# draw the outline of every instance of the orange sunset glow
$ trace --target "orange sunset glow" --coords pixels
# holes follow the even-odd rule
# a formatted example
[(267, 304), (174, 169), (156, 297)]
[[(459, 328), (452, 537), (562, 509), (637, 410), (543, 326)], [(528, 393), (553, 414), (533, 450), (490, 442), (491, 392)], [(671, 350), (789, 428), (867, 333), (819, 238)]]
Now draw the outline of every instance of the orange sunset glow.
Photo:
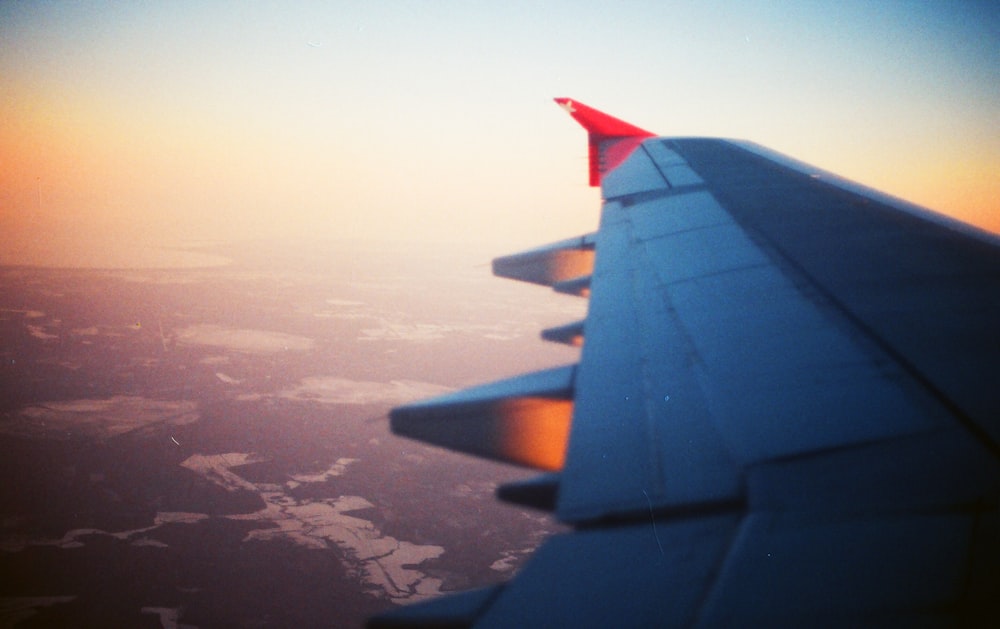
[[(740, 585), (741, 574), (799, 575), (799, 547), (820, 548), (829, 528), (860, 556), (892, 535), (886, 556), (920, 568), (938, 553), (902, 553), (895, 533), (901, 512), (904, 537), (975, 538), (968, 504), (990, 485), (964, 482), (993, 459), (973, 459), (940, 478), (918, 474), (925, 440), (941, 461), (960, 461), (966, 443), (995, 445), (962, 402), (985, 403), (974, 377), (991, 371), (951, 357), (990, 347), (989, 274), (956, 253), (968, 239), (892, 218), (886, 209), (778, 169), (749, 183), (725, 142), (674, 142), (690, 168), (655, 139), (607, 180), (608, 207), (592, 183), (647, 135), (745, 140), (868, 187), (1000, 235), (1000, 13), (993, 2), (634, 0), (342, 0), (290, 2), (0, 1), (0, 468), (0, 625), (63, 627), (353, 627), (416, 603), (420, 623), (440, 612), (487, 613), (557, 573), (535, 559), (579, 557), (584, 565), (527, 614), (577, 604), (593, 625), (623, 625), (588, 611), (650, 596), (681, 618), (711, 619), (716, 600), (768, 602)], [(873, 488), (863, 483), (897, 445), (908, 463), (889, 475), (939, 495), (960, 480), (956, 502), (896, 501), (891, 478)], [(825, 610), (831, 589), (805, 583)], [(973, 553), (948, 553), (947, 575)], [(832, 486), (828, 471), (847, 465), (849, 474)], [(879, 252), (845, 266), (845, 252)], [(756, 553), (758, 536), (781, 553)], [(949, 597), (921, 610), (952, 610)], [(834, 581), (851, 576), (834, 560)], [(467, 590), (456, 602), (431, 602)]]
[(573, 403), (569, 400), (538, 398), (528, 398), (500, 404), (496, 414), (501, 418), (496, 427), (501, 433), (497, 436), (499, 452), (508, 459), (528, 466), (546, 470), (559, 470), (563, 467), (571, 423)]
[(586, 142), (551, 103), (552, 95), (569, 94), (646, 129), (665, 135), (715, 135), (749, 139), (831, 171), (993, 231), (1000, 231), (1000, 164), (997, 17), (986, 2), (925, 8), (903, 3), (841, 3), (834, 7), (780, 7), (761, 2), (724, 10), (666, 3), (626, 3), (598, 21), (597, 5), (555, 2), (502, 8), (480, 3), (343, 3), (272, 8), (185, 2), (146, 6), (86, 2), (63, 4), (7, 3), (1, 9), (0, 227), (5, 241), (0, 263), (97, 266), (116, 250), (120, 264), (144, 247), (263, 238), (484, 243), (490, 254), (591, 230), (596, 220), (598, 195), (586, 186)]

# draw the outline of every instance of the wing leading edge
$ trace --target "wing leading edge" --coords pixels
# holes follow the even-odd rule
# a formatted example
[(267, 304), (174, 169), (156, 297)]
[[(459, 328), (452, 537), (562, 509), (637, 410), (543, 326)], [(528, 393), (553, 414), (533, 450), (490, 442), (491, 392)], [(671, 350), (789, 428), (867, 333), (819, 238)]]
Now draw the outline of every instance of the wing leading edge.
[[(580, 363), (392, 410), (393, 430), (435, 443), (550, 471), (536, 481), (500, 488), (501, 498), (550, 510), (575, 531), (549, 539), (515, 579), (499, 587), (394, 611), (371, 621), (374, 626), (649, 626), (909, 624), (978, 624), (1000, 618), (1000, 282), (1000, 247), (996, 239), (747, 143), (711, 139), (661, 138), (566, 98), (556, 100), (587, 129), (591, 148), (591, 183), (600, 183), (604, 204), (597, 232), (494, 261), (494, 273), (590, 297), (586, 320), (543, 332), (545, 338), (582, 345)], [(549, 410), (508, 423), (524, 443), (554, 438), (559, 456), (541, 464), (490, 446), (505, 420), (492, 410), (527, 398), (563, 405), (556, 432)]]

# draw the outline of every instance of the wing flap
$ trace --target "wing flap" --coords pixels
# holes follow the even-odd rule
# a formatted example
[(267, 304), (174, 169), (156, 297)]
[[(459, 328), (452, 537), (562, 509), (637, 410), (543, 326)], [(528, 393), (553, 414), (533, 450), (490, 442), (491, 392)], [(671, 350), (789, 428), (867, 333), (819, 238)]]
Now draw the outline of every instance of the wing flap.
[(545, 340), (562, 343), (577, 347), (582, 346), (584, 338), (584, 321), (578, 321), (572, 323), (543, 330), (540, 336)]
[(519, 253), (494, 259), (492, 266), (494, 274), (498, 276), (548, 286), (589, 276), (593, 268), (594, 252), (594, 234), (587, 235), (560, 241)]
[(497, 497), (504, 501), (546, 511), (554, 511), (557, 499), (560, 475), (555, 473), (549, 473), (524, 481), (508, 483), (499, 486), (497, 490)]
[(397, 434), (467, 453), (544, 470), (559, 470), (563, 464), (572, 414), (575, 365), (536, 372), (464, 390), (392, 409), (390, 416), (391, 430)]
[(576, 278), (555, 283), (552, 287), (555, 291), (560, 293), (583, 297), (588, 297), (590, 293), (591, 275), (585, 275)]

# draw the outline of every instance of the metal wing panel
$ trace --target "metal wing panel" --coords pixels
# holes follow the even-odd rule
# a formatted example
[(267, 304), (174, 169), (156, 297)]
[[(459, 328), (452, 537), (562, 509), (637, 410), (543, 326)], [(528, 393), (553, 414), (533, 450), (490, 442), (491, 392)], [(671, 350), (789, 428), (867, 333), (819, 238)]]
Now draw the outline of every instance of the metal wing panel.
[[(657, 478), (655, 461), (648, 449), (650, 445), (649, 424), (645, 421), (643, 380), (641, 366), (635, 359), (642, 349), (637, 333), (640, 313), (631, 307), (631, 280), (629, 268), (606, 263), (628, 250), (627, 232), (613, 226), (614, 218), (606, 218), (603, 228), (598, 234), (598, 247), (604, 254), (596, 259), (591, 282), (607, 287), (599, 293), (592, 294), (585, 327), (601, 329), (603, 334), (585, 337), (581, 363), (586, 364), (586, 355), (599, 355), (603, 359), (584, 372), (578, 370), (575, 394), (575, 414), (560, 490), (560, 508), (576, 511), (580, 517), (595, 517), (630, 505), (634, 508), (642, 504), (643, 491), (648, 485), (648, 478)], [(599, 513), (589, 513), (580, 509), (584, 505), (599, 505)], [(581, 496), (573, 497), (578, 490), (584, 490)], [(613, 413), (601, 411), (615, 408)]]
[[(904, 323), (947, 314), (946, 308), (918, 292), (937, 287), (934, 276), (953, 277), (965, 264), (946, 255), (926, 269), (921, 253), (901, 247), (896, 269), (868, 269), (853, 259), (843, 264), (865, 274), (813, 274), (812, 264), (841, 265), (840, 256), (789, 257), (786, 243), (758, 230), (749, 217), (716, 200), (716, 182), (706, 176), (706, 185), (641, 194), (644, 185), (606, 189), (584, 348), (577, 379), (577, 404), (556, 512), (566, 521), (639, 521), (644, 506), (658, 517), (727, 508), (748, 513), (719, 573), (702, 575), (712, 582), (711, 593), (701, 604), (695, 625), (776, 624), (825, 620), (832, 624), (897, 622), (904, 618), (932, 624), (952, 622), (969, 582), (986, 592), (980, 602), (997, 593), (998, 575), (975, 569), (969, 559), (977, 548), (997, 559), (995, 504), (1000, 470), (989, 443), (957, 417), (954, 407), (879, 331), (849, 308), (851, 293), (871, 278), (889, 283), (878, 304), (902, 309)], [(797, 233), (799, 249), (826, 248), (827, 205), (835, 212), (850, 192), (822, 190), (802, 210), (817, 225), (809, 234)], [(968, 305), (995, 300), (996, 286), (959, 273), (960, 286), (937, 294)], [(907, 243), (905, 235), (863, 233), (853, 239), (858, 250)], [(980, 314), (962, 313), (952, 319), (971, 323), (990, 346), (992, 336)], [(920, 341), (926, 362), (933, 355), (954, 366), (956, 347), (933, 351)], [(608, 456), (623, 442), (636, 459), (625, 474), (606, 460), (627, 461), (624, 451)], [(998, 375), (996, 352), (978, 350), (979, 367)], [(989, 602), (961, 607), (967, 615), (991, 609)], [(866, 230), (862, 215), (843, 219), (855, 230)], [(643, 150), (629, 159), (645, 162), (656, 152)], [(922, 288), (913, 278), (932, 280)]]
[(997, 460), (968, 433), (956, 426), (900, 438), (750, 466), (746, 470), (748, 508), (752, 511), (846, 514), (922, 512), (933, 512), (951, 508), (969, 512), (991, 508), (983, 497), (995, 495), (1000, 468)]
[(692, 368), (699, 374), (715, 420), (739, 460), (746, 463), (890, 437), (932, 428), (945, 412), (902, 379), (902, 374), (882, 355), (840, 326), (808, 299), (771, 265), (705, 277), (671, 286), (667, 290), (700, 360)]
[(497, 600), (477, 623), (476, 627), (683, 627), (692, 625), (738, 525), (738, 518), (731, 516), (716, 516), (692, 522), (678, 522), (650, 527), (651, 518), (642, 523), (606, 530), (598, 529), (554, 537), (547, 542), (514, 581), (508, 584)]
[(702, 190), (660, 197), (654, 201), (640, 202), (630, 206), (628, 216), (637, 231), (647, 240), (659, 237), (717, 225), (732, 224), (732, 219), (718, 204), (708, 191)]
[(669, 189), (669, 185), (655, 165), (643, 151), (635, 151), (628, 159), (604, 176), (601, 186), (605, 198), (611, 198), (629, 194)]
[[(863, 336), (827, 296), (815, 290), (803, 274), (734, 219), (705, 188), (688, 188), (632, 203), (632, 192), (648, 188), (638, 180), (627, 190), (605, 185), (606, 201), (597, 242), (587, 334), (576, 387), (576, 407), (557, 512), (569, 522), (603, 517), (618, 510), (640, 510), (648, 499), (657, 509), (744, 499), (740, 465), (839, 448), (930, 430), (947, 420), (947, 409), (919, 388), (878, 344)], [(662, 146), (663, 139), (650, 139), (620, 167), (634, 174), (630, 164), (651, 162), (646, 146)]]
[(634, 227), (636, 241), (640, 242), (658, 277), (664, 285), (766, 265), (769, 259), (747, 237), (741, 229), (731, 222), (675, 233), (655, 238)]
[(873, 621), (894, 619), (917, 612), (930, 613), (948, 610), (961, 596), (970, 561), (968, 552), (973, 536), (973, 518), (963, 514), (928, 514), (846, 519), (789, 514), (755, 513), (745, 519), (705, 603), (698, 625), (708, 627), (741, 626), (811, 626), (817, 622), (850, 626), (867, 626)]
[(977, 432), (994, 453), (1000, 454), (1000, 324), (1000, 249), (997, 238), (947, 220), (929, 220), (928, 213), (903, 202), (892, 203), (885, 195), (865, 194), (860, 186), (848, 186), (819, 173), (789, 166), (728, 142), (702, 139), (680, 139), (669, 142), (709, 184), (717, 201), (745, 228), (767, 242), (815, 287), (839, 307), (852, 324), (879, 343), (921, 386), (937, 397), (967, 429)]
[(739, 500), (739, 474), (729, 453), (706, 413), (704, 400), (689, 368), (685, 341), (665, 303), (657, 299), (655, 272), (645, 259), (635, 257), (634, 237), (626, 208), (613, 201), (606, 204), (597, 241), (597, 250), (585, 339), (575, 387), (575, 414), (560, 488), (558, 513), (562, 519), (573, 521), (600, 518), (619, 511), (643, 511), (650, 505), (666, 507), (684, 504)]

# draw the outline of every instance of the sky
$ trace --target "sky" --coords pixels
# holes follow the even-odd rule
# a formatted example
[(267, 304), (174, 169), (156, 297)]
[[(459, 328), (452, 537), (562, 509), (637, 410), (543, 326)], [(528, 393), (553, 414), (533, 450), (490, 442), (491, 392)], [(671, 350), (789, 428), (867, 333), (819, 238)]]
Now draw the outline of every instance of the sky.
[(477, 246), (486, 258), (595, 229), (600, 193), (587, 186), (585, 133), (550, 100), (566, 95), (661, 135), (712, 135), (751, 140), (827, 170), (993, 231), (1000, 230), (1000, 12), (992, 2), (586, 2), (198, 2), (0, 2), (0, 263), (129, 265), (152, 247), (253, 239), (325, 239)]

